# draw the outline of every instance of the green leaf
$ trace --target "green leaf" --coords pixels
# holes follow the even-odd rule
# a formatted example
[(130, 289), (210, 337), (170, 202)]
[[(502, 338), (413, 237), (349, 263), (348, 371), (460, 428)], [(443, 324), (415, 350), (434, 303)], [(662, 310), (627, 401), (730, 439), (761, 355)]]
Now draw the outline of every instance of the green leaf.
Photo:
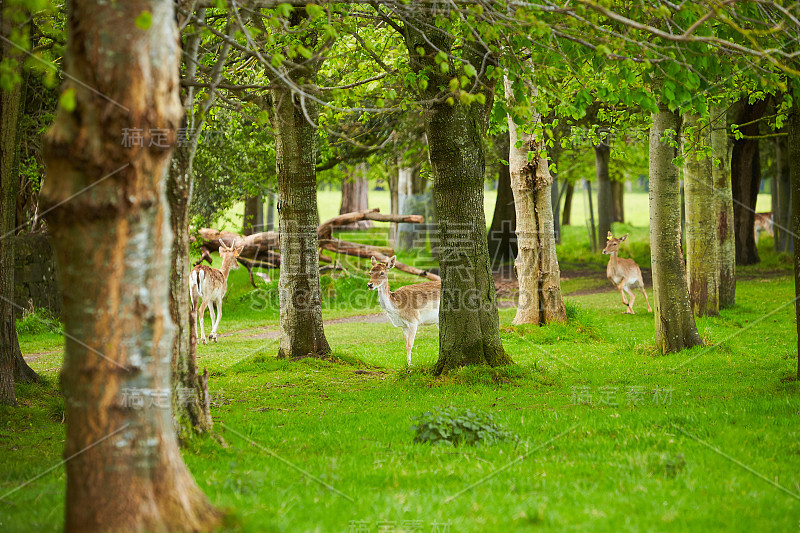
[(136, 18), (134, 22), (137, 27), (143, 30), (148, 30), (152, 25), (152, 14), (148, 11), (142, 11)]
[(76, 106), (76, 92), (74, 88), (68, 88), (60, 95), (59, 100), (59, 106), (64, 110), (70, 113), (74, 111)]

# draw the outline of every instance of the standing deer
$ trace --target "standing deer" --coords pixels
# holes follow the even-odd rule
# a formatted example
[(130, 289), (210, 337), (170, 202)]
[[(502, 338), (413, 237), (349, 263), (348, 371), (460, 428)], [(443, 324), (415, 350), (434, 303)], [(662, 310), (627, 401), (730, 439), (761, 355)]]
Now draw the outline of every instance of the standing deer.
[[(619, 290), (623, 303), (628, 307), (624, 313), (630, 314), (634, 314), (633, 305), (635, 296), (630, 287), (641, 288), (647, 304), (648, 312), (652, 312), (643, 282), (643, 277), (639, 266), (633, 260), (624, 258), (619, 258), (618, 254), (620, 243), (626, 240), (628, 233), (620, 238), (614, 238), (609, 230), (607, 237), (607, 244), (602, 253), (611, 255), (607, 267), (607, 277), (615, 286)], [(625, 291), (629, 296), (629, 300), (626, 298)]]
[(431, 281), (404, 286), (393, 292), (389, 288), (387, 272), (396, 265), (396, 256), (392, 256), (387, 263), (378, 262), (374, 256), (371, 259), (370, 280), (367, 284), (368, 290), (379, 290), (379, 303), (388, 316), (392, 324), (403, 329), (407, 356), (407, 364), (411, 366), (411, 356), (418, 325), (438, 325), (441, 285), (440, 281)]
[(755, 243), (757, 244), (759, 240), (759, 236), (762, 231), (766, 232), (770, 236), (774, 237), (774, 232), (773, 227), (774, 221), (772, 212), (766, 212), (762, 213), (755, 213), (754, 220), (754, 235)]
[[(189, 281), (191, 299), (193, 309), (199, 297), (202, 303), (196, 317), (200, 325), (200, 336), (204, 344), (208, 342), (204, 330), (204, 314), (207, 305), (208, 307), (213, 329), (208, 337), (217, 342), (217, 330), (221, 317), (222, 300), (227, 290), (227, 281), (230, 271), (239, 268), (237, 258), (245, 245), (235, 246), (235, 242), (228, 247), (221, 238), (219, 252), (222, 259), (221, 270), (205, 265), (197, 266), (191, 271)], [(214, 307), (216, 302), (216, 314)]]

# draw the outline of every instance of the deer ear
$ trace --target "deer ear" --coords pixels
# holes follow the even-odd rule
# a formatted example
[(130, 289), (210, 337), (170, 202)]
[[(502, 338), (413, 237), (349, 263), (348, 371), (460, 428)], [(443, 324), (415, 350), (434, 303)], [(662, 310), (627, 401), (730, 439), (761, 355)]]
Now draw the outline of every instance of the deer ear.
[(377, 263), (377, 261), (375, 257), (373, 255), (371, 258), (371, 262), (372, 266), (375, 266)]
[(608, 230), (607, 239), (607, 240), (611, 240), (613, 237), (612, 233), (609, 231)]
[(223, 250), (227, 250), (228, 248), (228, 246), (227, 246), (222, 238), (219, 239), (220, 249)]
[(621, 241), (625, 241), (629, 234), (626, 233), (620, 240)]
[(389, 260), (387, 264), (387, 269), (390, 269), (395, 267), (396, 261), (396, 255), (393, 255)]

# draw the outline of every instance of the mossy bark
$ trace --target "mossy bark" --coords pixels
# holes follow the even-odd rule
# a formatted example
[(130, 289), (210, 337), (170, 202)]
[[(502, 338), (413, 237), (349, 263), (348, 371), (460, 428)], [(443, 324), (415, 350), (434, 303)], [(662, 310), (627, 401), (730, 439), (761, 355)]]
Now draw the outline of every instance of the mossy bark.
[(655, 343), (658, 350), (664, 354), (679, 351), (689, 347), (703, 345), (696, 327), (689, 299), (681, 242), (681, 196), (678, 169), (672, 162), (676, 155), (675, 141), (669, 137), (676, 133), (678, 126), (678, 116), (660, 102), (658, 112), (653, 113), (650, 135), (649, 169), (650, 183), (649, 191), (651, 259), (654, 295)]
[[(313, 354), (325, 354), (331, 351), (324, 332), (321, 308), (317, 231), (318, 221), (316, 169), (317, 145), (317, 112), (315, 103), (295, 93), (277, 76), (272, 80), (272, 117), (275, 134), (277, 179), (279, 194), (278, 204), (281, 250), (281, 264), (279, 282), (280, 320), (280, 341), (278, 358), (291, 358)], [(315, 78), (321, 64), (310, 61), (304, 66), (283, 73), (296, 82), (304, 83)], [(306, 18), (304, 10), (295, 10), (291, 16), (291, 26), (300, 26)], [(309, 38), (313, 39), (313, 33), (309, 32)]]
[(683, 115), (684, 181), (686, 220), (686, 245), (687, 257), (686, 262), (688, 289), (693, 311), (696, 316), (719, 315), (719, 242), (717, 238), (717, 203), (712, 172), (712, 161), (706, 154), (706, 150), (711, 145), (709, 120), (703, 121), (699, 115), (687, 112)]
[(760, 262), (754, 235), (754, 221), (758, 192), (761, 181), (761, 167), (759, 141), (759, 119), (765, 114), (767, 99), (750, 104), (746, 97), (738, 103), (737, 124), (747, 124), (739, 129), (746, 137), (734, 140), (731, 161), (732, 189), (734, 220), (736, 265), (748, 265)]
[[(173, 3), (165, 0), (139, 0), (102, 4), (92, 1), (73, 0), (69, 16), (65, 87), (75, 92), (75, 109), (60, 109), (46, 139), (47, 176), (42, 198), (54, 244), (64, 296), (66, 347), (61, 380), (66, 406), (66, 483), (65, 528), (67, 532), (147, 531), (152, 532), (208, 531), (217, 528), (221, 517), (201, 492), (181, 459), (174, 429), (170, 397), (170, 365), (175, 329), (169, 311), (169, 280), (172, 243), (164, 184), (181, 114), (179, 95), (179, 45)], [(119, 141), (124, 128), (140, 128), (146, 136), (143, 146), (124, 147)], [(148, 131), (169, 130), (167, 145), (149, 143)], [(152, 14), (149, 29), (140, 29), (135, 22), (143, 11)], [(145, 400), (140, 404), (131, 400), (133, 393)]]
[[(495, 288), (488, 253), (486, 225), (483, 203), (486, 133), (494, 92), (485, 75), (486, 61), (496, 68), (495, 58), (478, 43), (466, 40), (460, 52), (462, 59), (473, 65), (480, 74), (476, 90), (482, 97), (483, 103), (476, 101), (466, 106), (456, 99), (451, 104), (436, 97), (441, 89), (445, 91), (453, 74), (444, 74), (434, 58), (439, 51), (451, 52), (453, 36), (420, 20), (406, 23), (404, 36), (412, 69), (418, 73), (424, 72), (430, 77), (428, 86), (421, 95), (426, 102), (423, 115), (428, 139), (430, 163), (434, 174), (434, 196), (439, 224), (439, 258), (442, 281), (442, 295), (440, 309), (439, 358), (435, 368), (436, 374), (467, 365), (483, 365), (498, 366), (512, 363), (500, 340)], [(456, 63), (450, 58), (448, 62), (449, 73), (456, 72)]]
[[(792, 187), (792, 230), (795, 235), (800, 234), (800, 165), (796, 164), (800, 161), (800, 103), (794, 98), (789, 120), (787, 149), (790, 161), (794, 162), (790, 169), (790, 176)], [(796, 324), (798, 335), (797, 356), (798, 360), (797, 371), (797, 379), (800, 380), (800, 247), (795, 242), (794, 251), (794, 261)]]
[(736, 280), (735, 269), (736, 263), (733, 203), (729, 153), (728, 148), (726, 109), (722, 106), (712, 106), (711, 111), (711, 145), (713, 161), (712, 176), (716, 205), (716, 212), (717, 262), (719, 273), (719, 285), (718, 294), (720, 310), (735, 305)]

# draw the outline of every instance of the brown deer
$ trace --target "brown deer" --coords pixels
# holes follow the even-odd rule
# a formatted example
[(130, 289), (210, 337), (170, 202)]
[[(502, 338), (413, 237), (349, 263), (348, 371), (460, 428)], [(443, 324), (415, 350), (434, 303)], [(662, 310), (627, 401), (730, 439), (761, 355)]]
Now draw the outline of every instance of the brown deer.
[[(640, 268), (634, 260), (618, 257), (619, 245), (629, 236), (626, 234), (620, 238), (614, 238), (609, 230), (607, 238), (607, 244), (602, 253), (611, 255), (607, 267), (607, 277), (615, 286), (619, 290), (623, 303), (628, 307), (624, 313), (630, 314), (634, 314), (633, 305), (635, 298), (635, 294), (629, 289), (640, 287), (647, 303), (648, 312), (652, 312), (649, 302), (647, 294), (644, 287), (643, 278)], [(626, 291), (629, 296), (629, 300), (625, 295)]]
[(378, 262), (374, 256), (371, 259), (370, 279), (367, 284), (368, 290), (379, 290), (379, 301), (381, 306), (394, 326), (402, 328), (404, 333), (408, 367), (411, 365), (411, 355), (418, 326), (423, 325), (438, 325), (441, 285), (440, 281), (431, 281), (404, 286), (393, 292), (389, 288), (387, 272), (395, 266), (397, 256), (392, 256), (387, 263)]
[(772, 212), (764, 212), (762, 213), (755, 213), (754, 220), (754, 235), (755, 243), (757, 244), (759, 240), (759, 236), (761, 232), (765, 232), (774, 238), (774, 232), (773, 227), (774, 221)]
[[(207, 306), (211, 317), (212, 329), (208, 338), (217, 342), (217, 330), (221, 317), (222, 300), (227, 290), (227, 280), (231, 269), (239, 269), (237, 258), (243, 249), (244, 243), (236, 247), (235, 242), (228, 246), (220, 239), (219, 253), (222, 259), (221, 270), (205, 265), (201, 265), (194, 267), (190, 274), (189, 284), (190, 288), (190, 296), (194, 310), (198, 297), (202, 303), (196, 317), (200, 326), (200, 337), (205, 345), (207, 341), (204, 330), (204, 314)], [(216, 303), (216, 314), (214, 307)]]

